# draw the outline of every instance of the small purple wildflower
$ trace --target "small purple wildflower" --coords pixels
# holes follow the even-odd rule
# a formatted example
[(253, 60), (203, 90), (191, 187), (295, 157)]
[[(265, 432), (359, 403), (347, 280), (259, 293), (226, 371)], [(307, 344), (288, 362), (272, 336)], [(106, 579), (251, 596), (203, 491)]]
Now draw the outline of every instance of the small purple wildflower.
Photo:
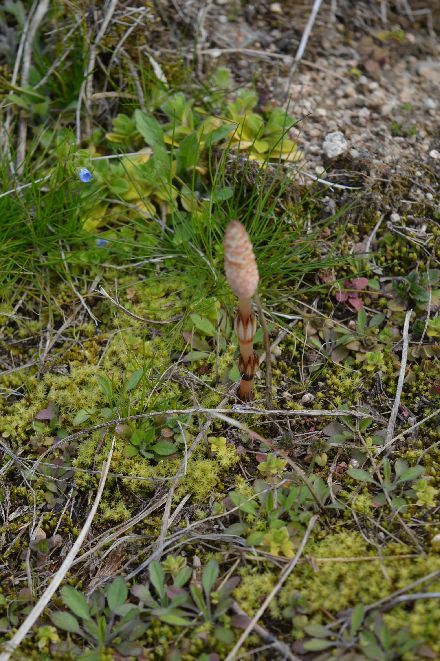
[(108, 240), (104, 239), (96, 239), (96, 243), (97, 247), (105, 247), (109, 242)]
[(88, 183), (93, 179), (93, 175), (91, 171), (86, 168), (81, 168), (79, 171), (78, 175), (80, 180), (84, 183)]

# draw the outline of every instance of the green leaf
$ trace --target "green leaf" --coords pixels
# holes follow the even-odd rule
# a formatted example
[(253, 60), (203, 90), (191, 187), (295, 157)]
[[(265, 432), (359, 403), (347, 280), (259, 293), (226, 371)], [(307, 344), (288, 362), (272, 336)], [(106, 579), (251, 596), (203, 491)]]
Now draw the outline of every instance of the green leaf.
[(396, 477), (400, 477), (409, 467), (407, 461), (399, 458), (394, 462), (394, 469)]
[(160, 598), (163, 599), (165, 596), (165, 575), (161, 565), (158, 561), (152, 561), (150, 565), (149, 570), (150, 580)]
[(50, 614), (50, 618), (53, 623), (56, 627), (64, 630), (71, 633), (75, 633), (80, 634), (80, 629), (79, 624), (75, 617), (69, 613), (65, 611), (58, 611)]
[(229, 645), (233, 642), (235, 637), (233, 631), (224, 627), (217, 626), (214, 630), (214, 635), (217, 640), (224, 643)]
[(128, 595), (128, 588), (124, 578), (122, 576), (118, 576), (110, 585), (107, 590), (107, 599), (109, 607), (113, 612), (118, 606), (120, 606), (125, 603)]
[(162, 612), (156, 612), (156, 613), (161, 621), (172, 625), (179, 626), (187, 626), (191, 624), (190, 620), (181, 616), (178, 612), (174, 612), (171, 608)]
[[(377, 313), (371, 318), (369, 324), (368, 323), (369, 328), (375, 328), (381, 325), (385, 319), (385, 315), (382, 313)], [(371, 281), (369, 281), (369, 285), (371, 288)]]
[(347, 474), (354, 479), (359, 481), (368, 482), (374, 482), (374, 480), (370, 473), (364, 470), (351, 467), (347, 470)]
[(218, 577), (219, 573), (219, 566), (217, 560), (211, 559), (208, 564), (203, 570), (202, 575), (202, 583), (205, 593), (207, 600)]
[(162, 456), (166, 456), (171, 455), (177, 452), (177, 447), (172, 443), (168, 441), (159, 441), (150, 448), (153, 452)]
[(181, 588), (182, 587), (189, 581), (192, 575), (192, 571), (190, 567), (183, 567), (178, 573), (175, 577), (173, 582), (174, 586)]
[(264, 532), (255, 532), (250, 535), (249, 535), (246, 540), (246, 544), (249, 546), (257, 546), (261, 544), (263, 540), (264, 536)]
[(149, 146), (164, 145), (164, 134), (161, 126), (155, 118), (138, 109), (136, 109), (134, 115), (137, 129)]
[(192, 169), (198, 165), (199, 159), (199, 143), (197, 134), (194, 132), (187, 136), (181, 141), (177, 154), (177, 163), (178, 171), (180, 172)]
[(318, 638), (326, 638), (333, 634), (327, 627), (317, 624), (313, 624), (304, 627), (304, 631), (309, 635)]
[(144, 374), (144, 369), (142, 368), (137, 370), (130, 376), (130, 377), (127, 382), (125, 389), (128, 392), (134, 389), (138, 384), (142, 378)]
[(304, 649), (308, 651), (319, 651), (333, 647), (336, 643), (320, 639), (312, 639), (307, 641), (303, 644)]
[(358, 313), (357, 322), (357, 330), (360, 335), (363, 335), (365, 332), (367, 320), (366, 311), (362, 308)]
[(112, 403), (113, 397), (113, 388), (112, 384), (106, 375), (97, 375), (96, 377), (97, 381), (103, 392), (107, 401)]
[(61, 597), (64, 604), (76, 615), (84, 619), (90, 619), (90, 613), (88, 604), (83, 593), (70, 586), (64, 586), (61, 590)]
[(350, 628), (351, 636), (354, 637), (360, 626), (364, 618), (365, 612), (365, 608), (363, 604), (357, 604), (354, 608), (352, 613), (351, 622)]
[(80, 409), (75, 416), (72, 423), (74, 426), (78, 426), (84, 422), (90, 417), (90, 413), (83, 409)]
[(215, 337), (217, 336), (217, 332), (214, 326), (209, 320), (205, 318), (201, 318), (199, 314), (194, 313), (190, 315), (191, 321), (197, 329), (207, 335)]
[(221, 126), (213, 131), (207, 135), (205, 142), (205, 146), (208, 147), (221, 141), (234, 131), (236, 128), (236, 124), (232, 123), (228, 123)]
[(424, 466), (413, 466), (404, 471), (399, 477), (397, 481), (398, 483), (412, 481), (418, 479), (424, 472)]
[(233, 188), (229, 186), (224, 187), (217, 190), (212, 192), (211, 195), (211, 201), (214, 203), (227, 200), (231, 198), (233, 194)]

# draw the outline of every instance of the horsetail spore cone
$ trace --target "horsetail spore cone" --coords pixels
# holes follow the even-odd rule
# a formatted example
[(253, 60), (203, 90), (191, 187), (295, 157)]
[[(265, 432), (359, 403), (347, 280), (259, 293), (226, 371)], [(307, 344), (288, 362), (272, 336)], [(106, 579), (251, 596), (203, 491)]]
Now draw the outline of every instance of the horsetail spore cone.
[(252, 308), (251, 300), (257, 289), (259, 278), (258, 270), (251, 241), (244, 226), (239, 221), (231, 221), (226, 229), (224, 243), (225, 274), (231, 289), (238, 298), (238, 310), (234, 326), (239, 341), (240, 355), (239, 366), (241, 378), (238, 394), (243, 401), (248, 401), (252, 399), (252, 383), (258, 363), (258, 358), (253, 349), (253, 341), (256, 330), (256, 320)]

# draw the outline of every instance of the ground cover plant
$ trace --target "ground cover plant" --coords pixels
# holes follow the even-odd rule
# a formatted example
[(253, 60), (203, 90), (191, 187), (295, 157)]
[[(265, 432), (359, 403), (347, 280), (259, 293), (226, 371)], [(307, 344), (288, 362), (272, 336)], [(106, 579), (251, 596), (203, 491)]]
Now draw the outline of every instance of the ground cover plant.
[[(110, 2), (91, 8), (81, 3), (17, 2), (0, 3), (0, 149), (0, 253), (0, 659), (165, 659), (171, 661), (232, 659), (435, 659), (440, 653), (439, 397), (439, 211), (434, 168), (421, 164), (386, 170), (370, 180), (344, 157), (329, 159), (328, 173), (310, 173), (300, 132), (310, 119), (295, 112), (295, 103), (271, 93), (274, 72), (264, 81), (249, 70), (248, 58), (261, 57), (260, 49), (244, 47), (245, 60), (234, 66), (235, 50), (217, 46), (208, 11), (232, 32), (281, 21), (277, 4), (256, 3), (253, 14), (239, 3), (140, 3)], [(361, 3), (378, 43), (361, 71), (347, 64), (347, 77), (356, 80), (388, 59), (382, 44), (402, 45), (402, 30), (374, 31), (384, 18)], [(418, 134), (395, 118), (390, 129), (393, 139), (415, 140)], [(425, 181), (426, 196), (414, 195), (413, 178)], [(395, 217), (395, 207), (408, 199), (410, 210)], [(284, 79), (290, 84), (297, 74), (290, 66)], [(403, 20), (398, 7), (392, 17), (399, 26)], [(262, 72), (272, 55), (263, 52)], [(281, 50), (274, 61), (286, 66)]]

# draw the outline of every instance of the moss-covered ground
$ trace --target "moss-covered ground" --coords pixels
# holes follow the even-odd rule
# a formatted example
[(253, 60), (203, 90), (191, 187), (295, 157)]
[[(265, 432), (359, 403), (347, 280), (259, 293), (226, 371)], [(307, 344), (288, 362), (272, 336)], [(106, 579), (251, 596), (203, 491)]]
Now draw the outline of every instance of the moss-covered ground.
[[(200, 659), (265, 658), (410, 659), (440, 657), (439, 380), (439, 202), (431, 195), (400, 218), (399, 233), (386, 221), (390, 204), (411, 194), (412, 173), (404, 171), (361, 191), (302, 185), (298, 173), (299, 154), (289, 132), (296, 119), (274, 104), (264, 104), (252, 87), (223, 68), (205, 70), (203, 80), (165, 49), (169, 12), (144, 2), (141, 7), (163, 55), (159, 61), (137, 48), (141, 38), (128, 7), (119, 8), (96, 46), (101, 58), (91, 88), (82, 86), (90, 55), (83, 45), (95, 34), (79, 5), (75, 10), (82, 32), (59, 35), (71, 25), (68, 3), (60, 2), (43, 17), (48, 42), (35, 41), (30, 78), (17, 88), (16, 80), (2, 96), (2, 117), (8, 127), (0, 199), (2, 298), (0, 318), (0, 642), (8, 659), (8, 643), (51, 581), (80, 533), (96, 495), (106, 460), (112, 457), (99, 507), (83, 545), (54, 597), (12, 655), (16, 659)], [(236, 397), (238, 345), (233, 329), (235, 303), (224, 276), (222, 238), (229, 219), (242, 220), (253, 242), (260, 275), (259, 329), (254, 343), (260, 359), (253, 402), (244, 406)], [(0, 6), (11, 35), (20, 40), (26, 5)], [(124, 17), (133, 27), (116, 69), (111, 55), (123, 35)], [(6, 57), (1, 75), (11, 82), (14, 63)], [(437, 185), (434, 171), (423, 175), (431, 190)], [(25, 124), (25, 162), (20, 161)], [(43, 78), (53, 60), (55, 74)], [(413, 229), (423, 225), (424, 240)]]

